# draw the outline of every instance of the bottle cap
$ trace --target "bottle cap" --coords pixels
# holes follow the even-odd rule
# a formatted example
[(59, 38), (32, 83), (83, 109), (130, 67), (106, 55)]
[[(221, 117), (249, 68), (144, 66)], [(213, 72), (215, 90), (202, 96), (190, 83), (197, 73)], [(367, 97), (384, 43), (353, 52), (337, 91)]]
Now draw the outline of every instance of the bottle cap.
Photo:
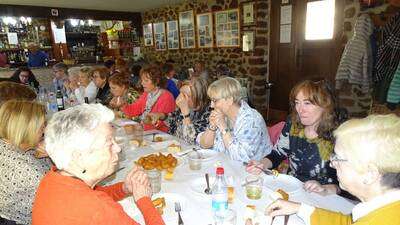
[(224, 173), (224, 168), (222, 167), (217, 167), (216, 172), (217, 175), (223, 175)]

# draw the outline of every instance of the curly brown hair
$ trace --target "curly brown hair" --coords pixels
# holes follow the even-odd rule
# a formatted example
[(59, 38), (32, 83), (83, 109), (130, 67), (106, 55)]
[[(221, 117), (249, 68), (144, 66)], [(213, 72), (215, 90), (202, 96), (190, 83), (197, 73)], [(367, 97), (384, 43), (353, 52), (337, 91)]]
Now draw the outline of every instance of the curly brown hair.
[(165, 77), (164, 77), (160, 68), (161, 67), (155, 64), (151, 64), (142, 68), (140, 72), (140, 77), (147, 76), (152, 82), (155, 86), (162, 88), (166, 88), (167, 81)]
[(107, 80), (108, 80), (108, 79), (110, 76), (109, 70), (105, 67), (99, 67), (101, 68), (97, 68), (93, 70), (93, 74), (97, 72), (98, 73), (100, 78), (104, 80), (104, 79)]
[(291, 91), (289, 99), (290, 102), (291, 112), (290, 116), (293, 124), (295, 124), (299, 127), (304, 127), (301, 123), (297, 112), (295, 108), (295, 103), (296, 97), (300, 91), (303, 95), (308, 96), (308, 100), (313, 104), (323, 108), (323, 112), (319, 123), (316, 131), (319, 137), (328, 140), (333, 140), (332, 132), (338, 127), (340, 122), (338, 118), (337, 111), (338, 107), (336, 97), (334, 92), (332, 86), (329, 81), (325, 80), (316, 81), (310, 80), (304, 80), (296, 85)]
[(109, 78), (109, 83), (111, 83), (115, 85), (127, 88), (130, 86), (130, 81), (128, 75), (124, 73), (116, 73)]

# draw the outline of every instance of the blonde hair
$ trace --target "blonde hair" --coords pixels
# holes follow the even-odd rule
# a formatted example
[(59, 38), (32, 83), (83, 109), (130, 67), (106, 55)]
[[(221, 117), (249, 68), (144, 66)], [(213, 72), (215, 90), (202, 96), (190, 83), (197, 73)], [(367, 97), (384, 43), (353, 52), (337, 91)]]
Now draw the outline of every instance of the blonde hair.
[(89, 79), (92, 77), (93, 73), (93, 68), (89, 66), (83, 66), (82, 68), (81, 66), (79, 71), (81, 74), (85, 74)]
[(38, 133), (45, 121), (46, 112), (44, 105), (34, 102), (23, 100), (11, 100), (6, 102), (1, 106), (0, 111), (0, 137), (5, 139), (9, 141), (14, 145), (19, 147), (24, 144), (31, 148), (35, 147), (39, 141), (38, 137)]
[(230, 77), (226, 77), (215, 81), (208, 87), (207, 93), (210, 98), (221, 99), (232, 98), (234, 103), (235, 103), (239, 104), (241, 100), (242, 100), (246, 97), (243, 94), (242, 87), (239, 81), (235, 79)]
[(345, 153), (344, 153), (352, 163), (355, 169), (360, 172), (365, 171), (368, 164), (372, 163), (376, 165), (381, 174), (400, 174), (400, 118), (392, 114), (389, 115), (371, 115), (362, 119), (352, 119), (342, 124), (339, 128), (334, 131), (334, 135), (337, 141), (338, 146), (343, 146)]

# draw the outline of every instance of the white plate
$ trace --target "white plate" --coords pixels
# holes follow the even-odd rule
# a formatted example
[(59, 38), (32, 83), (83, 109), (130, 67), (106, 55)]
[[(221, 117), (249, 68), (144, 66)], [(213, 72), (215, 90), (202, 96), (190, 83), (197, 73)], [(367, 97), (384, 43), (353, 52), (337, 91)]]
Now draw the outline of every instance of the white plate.
[[(200, 149), (202, 150), (197, 150), (197, 151), (199, 154), (201, 158), (200, 158), (202, 162), (206, 162), (210, 161), (214, 159), (218, 156), (218, 152), (212, 150), (204, 149)], [(186, 156), (187, 158), (189, 154), (193, 154), (195, 153), (190, 153)], [(192, 151), (191, 149), (190, 151)]]
[(135, 125), (139, 123), (136, 122), (131, 120), (123, 119), (117, 119), (112, 122), (112, 123), (118, 127), (122, 127), (126, 125)]
[(271, 190), (274, 191), (281, 189), (288, 193), (288, 194), (292, 194), (299, 191), (303, 189), (303, 183), (295, 177), (283, 174), (279, 174), (277, 177), (271, 176), (265, 176), (263, 177), (264, 181), (264, 185)]
[[(206, 196), (212, 196), (210, 195), (205, 194), (204, 190), (205, 190), (207, 186), (205, 178), (205, 176), (201, 176), (190, 181), (190, 186), (191, 190), (198, 194), (200, 194)], [(228, 186), (232, 186), (235, 187), (235, 180), (233, 176), (225, 176), (226, 181)], [(210, 176), (209, 179), (210, 187), (212, 187), (214, 183), (215, 179), (215, 177), (214, 176)]]
[(153, 153), (145, 155), (139, 157), (135, 160), (136, 162), (142, 157), (146, 157), (150, 155), (154, 154), (158, 155), (160, 153), (166, 156), (169, 154), (172, 154), (177, 160), (177, 164), (175, 168), (176, 170), (179, 166), (180, 168), (184, 163), (185, 165), (185, 161), (182, 157), (175, 155), (177, 154), (166, 152), (155, 152), (157, 153)]
[[(175, 211), (175, 202), (179, 202), (181, 206), (182, 212), (181, 210), (181, 215), (185, 221), (185, 208), (187, 205), (187, 199), (183, 196), (179, 194), (171, 193), (159, 193), (152, 196), (153, 200), (160, 197), (164, 197), (166, 205), (163, 211), (163, 215), (162, 216), (163, 218), (166, 222), (171, 221), (177, 221), (177, 214)], [(139, 222), (142, 220), (142, 216), (140, 211), (137, 207), (132, 196), (128, 197), (123, 200), (119, 201), (120, 204), (128, 215), (129, 216)]]
[[(172, 138), (169, 134), (163, 133), (155, 133), (155, 139), (156, 137), (160, 137), (163, 139), (160, 141), (156, 141), (153, 143), (159, 143), (167, 141), (172, 139)], [(151, 133), (147, 134), (145, 134), (144, 139), (150, 142), (153, 142), (153, 134)]]

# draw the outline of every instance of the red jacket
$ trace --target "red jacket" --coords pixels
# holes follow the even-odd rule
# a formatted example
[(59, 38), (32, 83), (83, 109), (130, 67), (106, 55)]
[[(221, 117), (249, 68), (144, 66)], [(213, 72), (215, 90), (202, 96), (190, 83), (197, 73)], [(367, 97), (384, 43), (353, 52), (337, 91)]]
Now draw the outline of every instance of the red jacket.
[[(32, 225), (115, 225), (139, 225), (125, 213), (121, 205), (117, 202), (126, 196), (122, 189), (122, 183), (118, 183), (107, 187), (96, 186), (95, 189), (91, 189), (86, 183), (76, 178), (64, 176), (56, 172), (54, 167), (43, 178), (38, 188), (35, 199), (32, 212)], [(154, 207), (149, 197), (145, 197), (137, 200), (137, 206), (142, 213), (147, 225), (165, 225), (160, 215)]]
[[(175, 110), (175, 101), (173, 96), (170, 92), (166, 90), (162, 90), (162, 93), (156, 102), (153, 106), (150, 112), (153, 113), (163, 113), (167, 115)], [(148, 93), (144, 92), (135, 102), (122, 108), (122, 112), (129, 117), (140, 116), (144, 112), (146, 104)], [(169, 128), (163, 121), (159, 121), (156, 126), (147, 124), (144, 124), (144, 130), (150, 130), (155, 129), (160, 130), (164, 132), (168, 132)]]

